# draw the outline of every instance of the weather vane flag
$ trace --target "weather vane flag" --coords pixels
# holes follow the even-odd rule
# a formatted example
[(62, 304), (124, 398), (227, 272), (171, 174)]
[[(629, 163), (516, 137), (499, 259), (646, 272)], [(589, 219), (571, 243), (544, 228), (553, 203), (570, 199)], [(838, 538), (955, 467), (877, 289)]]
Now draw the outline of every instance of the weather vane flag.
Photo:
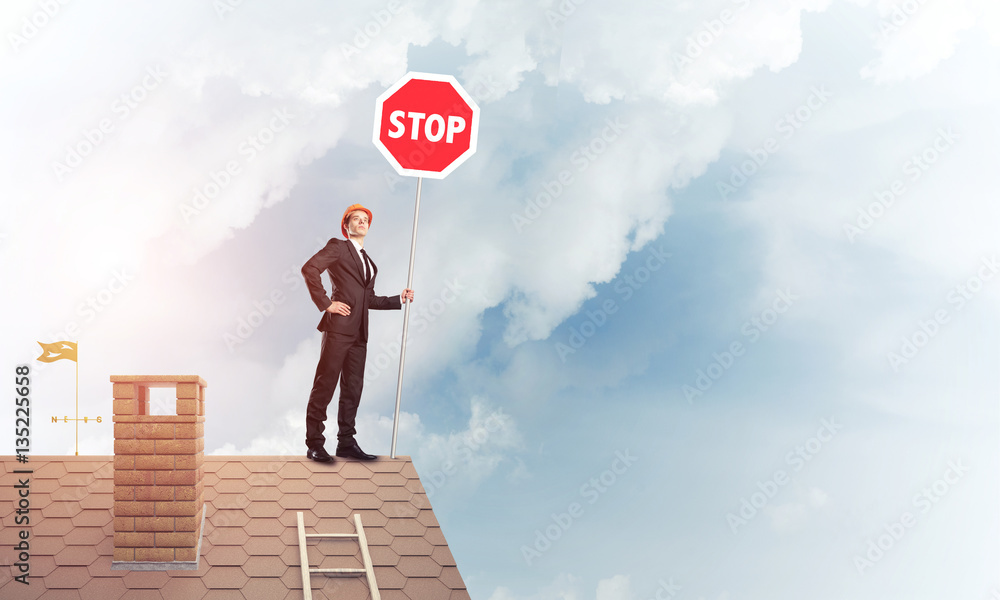
[(65, 341), (58, 342), (46, 344), (47, 343), (37, 342), (43, 348), (43, 354), (36, 359), (41, 362), (50, 363), (60, 360), (65, 359), (77, 362), (77, 343)]
[[(418, 177), (407, 281), (406, 289), (412, 289), (412, 282), (417, 226), (423, 177), (442, 179), (475, 153), (478, 137), (479, 107), (453, 76), (426, 73), (410, 72), (377, 98), (373, 135), (373, 143), (400, 175)], [(390, 456), (395, 459), (395, 454), (410, 305), (408, 301), (405, 305)]]

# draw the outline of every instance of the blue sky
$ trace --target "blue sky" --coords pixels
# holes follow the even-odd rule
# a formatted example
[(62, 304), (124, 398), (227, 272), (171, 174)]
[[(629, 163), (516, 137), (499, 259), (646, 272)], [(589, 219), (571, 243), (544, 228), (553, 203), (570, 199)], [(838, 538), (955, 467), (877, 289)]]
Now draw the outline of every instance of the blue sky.
[[(38, 341), (80, 341), (80, 413), (109, 415), (111, 374), (195, 373), (209, 381), (208, 453), (302, 455), (305, 405), (319, 349), (318, 316), (297, 271), (338, 229), (343, 208), (360, 201), (375, 213), (366, 247), (379, 266), (378, 293), (394, 294), (404, 287), (416, 180), (397, 177), (370, 140), (375, 98), (409, 70), (455, 75), (482, 107), (478, 152), (444, 181), (424, 181), (398, 452), (412, 456), (474, 599), (533, 600), (994, 598), (1000, 593), (998, 532), (998, 250), (996, 188), (1000, 11), (988, 0), (937, 2), (862, 0), (744, 0), (704, 2), (361, 2), (347, 8), (314, 1), (290, 6), (222, 0), (141, 7), (130, 3), (64, 4), (45, 18), (42, 3), (15, 2), (3, 10), (3, 123), (0, 267), (7, 286), (1, 364), (33, 362)], [(402, 313), (373, 313), (366, 385), (358, 426), (361, 446), (382, 455), (389, 451)], [(35, 369), (33, 453), (72, 454), (67, 428), (46, 418), (72, 410), (73, 366), (63, 362)], [(108, 424), (81, 427), (81, 454), (111, 454), (113, 430)], [(93, 149), (70, 167), (67, 147), (84, 147), (89, 136)], [(202, 205), (193, 200), (214, 182), (223, 189)], [(14, 448), (8, 413), (0, 447)], [(253, 136), (271, 140), (251, 153), (246, 145)]]

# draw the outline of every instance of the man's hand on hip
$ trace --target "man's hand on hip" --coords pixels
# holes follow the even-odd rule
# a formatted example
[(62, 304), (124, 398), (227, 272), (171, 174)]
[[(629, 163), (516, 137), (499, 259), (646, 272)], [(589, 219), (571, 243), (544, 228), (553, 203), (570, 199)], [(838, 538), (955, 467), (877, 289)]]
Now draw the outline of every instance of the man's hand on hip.
[(327, 307), (326, 311), (335, 314), (346, 316), (350, 316), (350, 306), (345, 303), (333, 301), (329, 307)]

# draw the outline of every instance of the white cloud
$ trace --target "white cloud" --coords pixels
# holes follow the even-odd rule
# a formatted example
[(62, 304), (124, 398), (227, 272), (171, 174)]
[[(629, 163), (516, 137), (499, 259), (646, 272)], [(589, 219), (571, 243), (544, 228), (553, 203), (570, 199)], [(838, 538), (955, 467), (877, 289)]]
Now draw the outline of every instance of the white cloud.
[(878, 15), (876, 45), (881, 55), (861, 70), (862, 76), (883, 83), (916, 78), (927, 74), (954, 54), (957, 46), (970, 29), (980, 27), (988, 33), (994, 44), (1000, 43), (1000, 13), (995, 2), (988, 0), (961, 0), (946, 3), (927, 0), (877, 0)]
[(796, 486), (795, 491), (796, 500), (780, 504), (765, 507), (764, 511), (770, 519), (770, 523), (773, 529), (781, 533), (791, 532), (800, 528), (811, 512), (821, 509), (826, 505), (829, 499), (827, 493), (818, 487), (811, 487), (807, 489), (802, 489)]

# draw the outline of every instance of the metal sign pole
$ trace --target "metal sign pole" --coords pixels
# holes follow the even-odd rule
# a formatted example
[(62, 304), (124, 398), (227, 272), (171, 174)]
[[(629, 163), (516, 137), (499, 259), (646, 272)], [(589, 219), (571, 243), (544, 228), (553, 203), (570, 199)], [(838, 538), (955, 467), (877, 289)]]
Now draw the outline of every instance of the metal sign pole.
[[(404, 367), (410, 305), (408, 300), (404, 307), (404, 315), (399, 364), (398, 377), (391, 443), (390, 458), (396, 459), (396, 445), (401, 398), (401, 392)], [(422, 177), (418, 177), (417, 184), (416, 198), (412, 232), (408, 272), (406, 288), (412, 290), (412, 282), (415, 252), (415, 247), (419, 212), (422, 181)]]

